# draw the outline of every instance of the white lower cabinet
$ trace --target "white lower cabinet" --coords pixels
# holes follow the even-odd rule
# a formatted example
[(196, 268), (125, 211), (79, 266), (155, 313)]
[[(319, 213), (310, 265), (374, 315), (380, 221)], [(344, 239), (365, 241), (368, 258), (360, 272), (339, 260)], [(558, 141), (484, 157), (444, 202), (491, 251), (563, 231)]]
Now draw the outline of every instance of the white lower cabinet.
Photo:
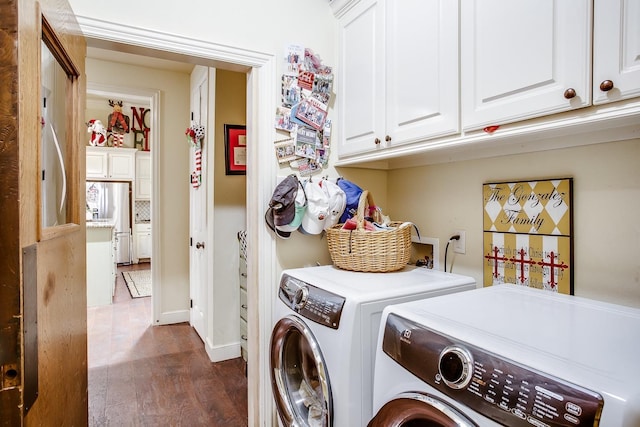
[(137, 260), (147, 258), (151, 259), (152, 251), (152, 241), (151, 224), (135, 224), (134, 229), (134, 249), (135, 247), (134, 259)]
[(114, 228), (111, 226), (96, 226), (88, 225), (86, 235), (87, 283), (87, 306), (99, 306), (111, 304), (115, 289), (115, 283), (117, 271), (117, 266), (115, 257)]

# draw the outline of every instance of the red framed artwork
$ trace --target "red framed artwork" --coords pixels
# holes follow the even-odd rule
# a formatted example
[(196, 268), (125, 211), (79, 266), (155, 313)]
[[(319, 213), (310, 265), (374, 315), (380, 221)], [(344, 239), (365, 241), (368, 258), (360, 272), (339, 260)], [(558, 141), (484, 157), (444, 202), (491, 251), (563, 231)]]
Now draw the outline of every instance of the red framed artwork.
[(225, 150), (225, 169), (226, 175), (242, 175), (246, 174), (246, 125), (238, 125), (224, 124)]

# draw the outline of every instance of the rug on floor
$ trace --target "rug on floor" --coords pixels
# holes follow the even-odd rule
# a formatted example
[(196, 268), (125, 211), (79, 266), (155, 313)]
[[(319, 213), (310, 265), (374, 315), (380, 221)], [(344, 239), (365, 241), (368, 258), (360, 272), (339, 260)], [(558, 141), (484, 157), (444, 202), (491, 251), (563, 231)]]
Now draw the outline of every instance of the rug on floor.
[(133, 299), (134, 298), (146, 297), (151, 296), (151, 269), (147, 270), (135, 270), (122, 272), (123, 277)]

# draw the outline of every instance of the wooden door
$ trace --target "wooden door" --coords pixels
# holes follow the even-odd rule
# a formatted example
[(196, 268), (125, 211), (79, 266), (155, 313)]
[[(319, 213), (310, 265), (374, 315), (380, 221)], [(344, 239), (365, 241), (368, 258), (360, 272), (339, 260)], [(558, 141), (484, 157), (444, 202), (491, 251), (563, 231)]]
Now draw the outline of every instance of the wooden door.
[(69, 4), (64, 0), (43, 0), (36, 2), (0, 0), (0, 49), (3, 65), (0, 69), (1, 92), (0, 127), (0, 209), (2, 216), (0, 239), (0, 426), (88, 425), (87, 372), (85, 212), (84, 182), (86, 129), (84, 125), (85, 91), (84, 59), (86, 54), (86, 45)]
[(461, 3), (461, 86), (462, 120), (464, 130), (478, 129), (488, 125), (499, 125), (588, 106), (591, 102), (591, 3), (583, 0), (523, 0), (514, 2), (498, 0), (470, 0)]

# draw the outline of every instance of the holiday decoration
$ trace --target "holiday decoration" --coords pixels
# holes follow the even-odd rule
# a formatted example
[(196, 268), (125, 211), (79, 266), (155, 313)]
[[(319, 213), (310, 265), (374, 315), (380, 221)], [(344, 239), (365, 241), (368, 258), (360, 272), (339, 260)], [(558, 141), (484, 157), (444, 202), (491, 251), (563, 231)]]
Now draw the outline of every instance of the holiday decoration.
[(89, 142), (90, 146), (104, 146), (107, 142), (107, 131), (101, 121), (96, 119), (92, 119), (86, 124), (88, 129), (87, 130), (91, 135)]
[(130, 120), (128, 116), (124, 115), (122, 112), (123, 101), (119, 101), (109, 100), (109, 105), (113, 108), (113, 112), (108, 117), (108, 125), (107, 130), (113, 146), (116, 147), (122, 147), (124, 140), (124, 134), (130, 132), (129, 124)]
[(150, 128), (147, 124), (147, 115), (150, 111), (150, 109), (142, 107), (135, 107), (131, 106), (133, 121), (131, 129), (134, 135), (134, 147), (138, 148), (143, 151), (150, 151), (149, 140), (149, 136)]
[(205, 128), (201, 125), (193, 125), (185, 131), (188, 140), (192, 146), (193, 150), (194, 170), (191, 175), (191, 183), (194, 188), (198, 188), (201, 184), (202, 172), (201, 168), (202, 154), (202, 141), (205, 136)]

